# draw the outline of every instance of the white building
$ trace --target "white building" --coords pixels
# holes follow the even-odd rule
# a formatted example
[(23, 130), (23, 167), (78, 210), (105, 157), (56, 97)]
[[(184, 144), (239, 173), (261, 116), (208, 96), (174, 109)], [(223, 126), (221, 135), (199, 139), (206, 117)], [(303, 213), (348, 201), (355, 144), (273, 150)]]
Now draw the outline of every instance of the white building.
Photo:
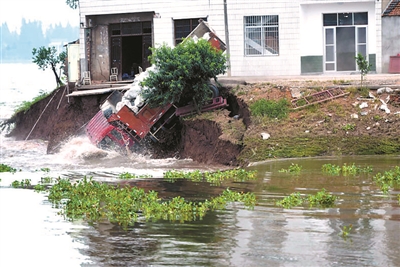
[(343, 0), (339, 1), (327, 0), (275, 0), (271, 1), (249, 0), (141, 0), (134, 1), (115, 0), (79, 0), (81, 27), (80, 41), (81, 69), (90, 71), (93, 80), (108, 80), (111, 67), (118, 67), (120, 79), (123, 73), (131, 74), (132, 66), (139, 65), (145, 68), (149, 66), (147, 59), (150, 52), (149, 47), (165, 43), (171, 46), (175, 45), (196, 26), (198, 19), (206, 19), (220, 38), (227, 44), (232, 76), (249, 76), (292, 75), (340, 72), (348, 73), (357, 71), (354, 56), (358, 53), (365, 55), (373, 66), (373, 71), (381, 72), (381, 50), (382, 44), (381, 35), (381, 14), (382, 6), (388, 4), (377, 0)]

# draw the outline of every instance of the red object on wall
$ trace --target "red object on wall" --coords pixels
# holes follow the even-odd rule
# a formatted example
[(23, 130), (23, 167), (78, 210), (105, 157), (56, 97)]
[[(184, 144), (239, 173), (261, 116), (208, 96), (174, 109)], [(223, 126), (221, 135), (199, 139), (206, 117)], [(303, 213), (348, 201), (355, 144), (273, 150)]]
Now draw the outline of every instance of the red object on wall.
[(389, 73), (400, 73), (400, 54), (397, 54), (397, 56), (390, 56), (389, 69)]

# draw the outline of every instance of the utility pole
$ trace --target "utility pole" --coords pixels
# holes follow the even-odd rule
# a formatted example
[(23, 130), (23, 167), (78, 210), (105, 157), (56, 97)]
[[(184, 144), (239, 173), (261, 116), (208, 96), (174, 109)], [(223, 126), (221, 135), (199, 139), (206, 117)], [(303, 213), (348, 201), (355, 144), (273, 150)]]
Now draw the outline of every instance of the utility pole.
[(227, 62), (228, 65), (227, 74), (229, 78), (231, 75), (231, 71), (230, 56), (230, 52), (229, 37), (228, 22), (227, 5), (227, 0), (224, 0), (224, 17), (225, 35), (225, 42), (226, 44)]

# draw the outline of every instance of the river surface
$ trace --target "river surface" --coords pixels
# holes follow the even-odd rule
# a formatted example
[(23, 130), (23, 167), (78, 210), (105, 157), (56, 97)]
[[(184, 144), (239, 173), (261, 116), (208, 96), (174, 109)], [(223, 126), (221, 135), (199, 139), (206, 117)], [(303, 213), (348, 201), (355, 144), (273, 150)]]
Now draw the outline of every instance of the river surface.
[[(258, 170), (257, 180), (242, 183), (226, 182), (218, 186), (181, 180), (174, 183), (167, 182), (160, 178), (166, 170), (174, 169), (187, 170), (215, 170), (219, 167), (201, 165), (189, 159), (170, 159), (156, 160), (138, 155), (127, 158), (113, 152), (103, 153), (89, 143), (86, 137), (73, 137), (62, 146), (60, 154), (46, 155), (46, 142), (39, 140), (16, 141), (1, 134), (0, 162), (18, 169), (16, 173), (0, 173), (0, 266), (204, 266), (400, 266), (400, 207), (398, 197), (400, 190), (398, 185), (385, 195), (374, 183), (373, 177), (378, 171), (382, 173), (400, 165), (399, 155), (388, 156), (321, 157), (317, 158), (273, 160), (248, 166), (247, 170)], [(228, 187), (233, 190), (250, 191), (256, 194), (258, 203), (254, 210), (250, 210), (237, 203), (230, 204), (227, 209), (208, 213), (203, 220), (188, 223), (156, 222), (139, 222), (126, 231), (115, 225), (107, 223), (91, 226), (82, 221), (71, 222), (60, 216), (48, 201), (45, 193), (37, 193), (29, 189), (15, 189), (10, 186), (14, 180), (30, 179), (33, 185), (46, 176), (79, 179), (88, 175), (97, 180), (111, 182), (118, 180), (118, 175), (124, 172), (150, 174), (154, 177), (130, 182), (158, 191), (163, 195), (181, 195), (187, 198), (196, 194), (213, 195)], [(31, 64), (0, 64), (1, 76), (11, 78), (1, 80), (1, 119), (7, 118), (21, 101), (26, 101), (37, 95), (39, 91), (54, 87), (54, 76), (46, 75)], [(324, 188), (338, 197), (334, 207), (324, 209), (305, 206), (289, 209), (277, 206), (275, 202), (292, 193), (314, 194)], [(374, 172), (355, 175), (332, 175), (321, 172), (322, 165), (329, 163), (341, 166), (354, 164), (361, 167), (371, 166)], [(303, 170), (297, 175), (281, 172), (282, 168), (287, 170), (291, 164), (298, 164)], [(342, 235), (344, 226), (352, 228), (346, 238)], [(27, 78), (15, 77), (16, 73), (30, 73)], [(41, 168), (49, 168), (51, 172), (45, 172)], [(35, 77), (41, 77), (37, 83)]]

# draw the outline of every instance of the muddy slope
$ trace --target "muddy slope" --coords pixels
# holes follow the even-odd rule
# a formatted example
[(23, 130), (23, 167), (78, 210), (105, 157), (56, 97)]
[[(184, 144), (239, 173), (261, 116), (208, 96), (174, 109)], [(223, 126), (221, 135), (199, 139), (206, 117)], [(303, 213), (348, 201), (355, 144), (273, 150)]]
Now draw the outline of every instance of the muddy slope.
[(48, 141), (47, 153), (51, 153), (56, 152), (58, 147), (61, 142), (75, 135), (81, 134), (85, 124), (90, 120), (99, 109), (100, 103), (104, 100), (106, 96), (93, 96), (69, 98), (65, 97), (65, 87), (60, 87), (46, 98), (34, 104), (28, 111), (19, 113), (13, 116), (9, 121), (16, 125), (8, 135), (16, 138), (16, 140), (35, 139), (40, 139)]
[[(10, 121), (15, 123), (15, 126), (9, 135), (14, 137), (18, 140), (33, 139), (40, 139), (48, 141), (47, 153), (56, 153), (61, 143), (74, 136), (84, 134), (84, 129), (86, 124), (99, 110), (100, 104), (106, 99), (107, 95), (77, 97), (65, 98), (65, 88), (63, 87), (55, 91), (45, 99), (34, 104), (28, 112), (16, 114)], [(175, 157), (180, 158), (190, 158), (200, 163), (230, 165), (237, 165), (236, 156), (241, 152), (241, 146), (226, 140), (219, 140), (222, 133), (218, 123), (207, 120), (187, 121), (181, 120), (174, 132), (167, 134), (164, 144), (157, 144), (149, 142), (144, 142), (145, 153), (150, 154), (155, 158)], [(231, 100), (230, 109), (234, 109), (237, 114), (244, 115), (238, 111), (244, 105)], [(243, 113), (248, 117), (248, 110)]]
[(222, 132), (217, 122), (209, 120), (195, 120), (191, 121), (185, 121), (183, 125), (182, 134), (182, 139), (180, 153), (180, 158), (191, 158), (196, 161), (208, 164), (220, 164), (234, 166), (238, 164), (236, 157), (241, 152), (241, 146), (234, 144), (227, 140), (220, 139)]

